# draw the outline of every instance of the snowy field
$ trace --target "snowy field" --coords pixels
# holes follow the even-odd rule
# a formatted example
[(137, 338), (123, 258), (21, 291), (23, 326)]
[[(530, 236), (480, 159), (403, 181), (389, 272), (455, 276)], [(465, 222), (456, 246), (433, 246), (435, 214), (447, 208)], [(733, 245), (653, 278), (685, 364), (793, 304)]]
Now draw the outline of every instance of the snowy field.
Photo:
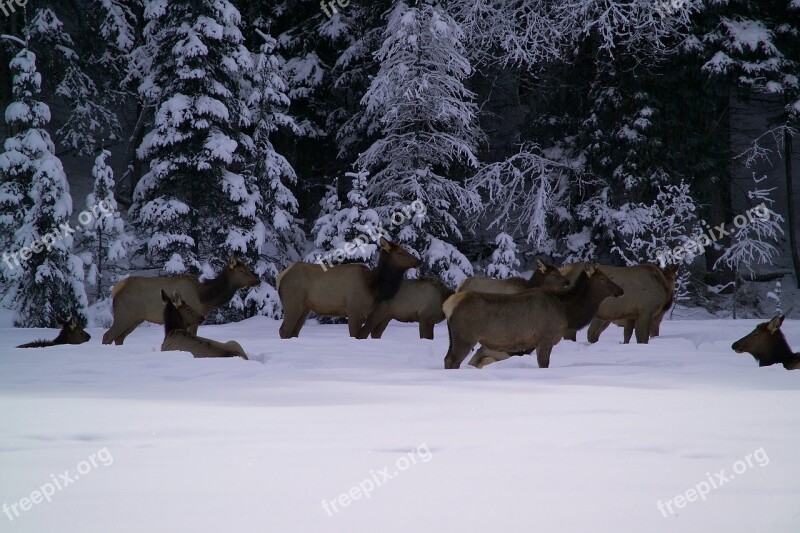
[[(758, 320), (664, 321), (661, 337), (646, 346), (621, 345), (622, 329), (611, 326), (597, 345), (563, 342), (554, 348), (551, 369), (537, 369), (534, 357), (514, 358), (479, 371), (469, 366), (453, 372), (441, 369), (448, 342), (445, 324), (437, 325), (435, 341), (418, 340), (416, 325), (391, 324), (383, 340), (349, 340), (345, 326), (321, 326), (310, 320), (298, 339), (279, 340), (277, 322), (258, 318), (231, 325), (201, 327), (201, 334), (220, 340), (237, 339), (254, 360), (194, 360), (189, 354), (158, 352), (163, 332), (158, 326), (141, 327), (120, 347), (101, 346), (102, 330), (92, 328), (90, 344), (23, 351), (12, 346), (41, 337), (54, 338), (55, 331), (12, 329), (6, 316), (0, 329), (0, 495), (2, 532), (325, 532), (688, 532), (797, 533), (800, 529), (800, 374), (777, 367), (758, 369), (750, 355), (733, 353), (731, 343), (751, 330)], [(800, 347), (800, 323), (788, 320), (783, 326), (791, 346)]]

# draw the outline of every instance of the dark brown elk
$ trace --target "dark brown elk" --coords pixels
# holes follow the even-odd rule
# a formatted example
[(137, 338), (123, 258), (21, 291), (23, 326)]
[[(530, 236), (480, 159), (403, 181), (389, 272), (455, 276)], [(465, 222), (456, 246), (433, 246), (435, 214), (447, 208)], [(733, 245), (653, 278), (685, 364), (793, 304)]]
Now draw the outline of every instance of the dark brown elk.
[(570, 283), (561, 273), (558, 268), (536, 259), (537, 267), (528, 280), (518, 277), (503, 279), (497, 279), (478, 276), (468, 278), (457, 287), (456, 294), (467, 291), (478, 292), (512, 294), (528, 289), (540, 287), (551, 288), (564, 288)]
[(297, 337), (311, 310), (319, 315), (347, 317), (350, 337), (357, 337), (360, 329), (366, 318), (378, 303), (393, 298), (399, 290), (405, 273), (408, 269), (420, 266), (421, 262), (400, 245), (392, 243), (381, 237), (377, 268), (371, 269), (362, 264), (347, 264), (326, 268), (320, 265), (300, 262), (295, 263), (280, 273), (277, 279), (277, 288), (283, 307), (284, 318), (278, 333), (282, 339)]
[(459, 368), (464, 359), (478, 342), (483, 345), (481, 354), (476, 362), (476, 366), (485, 364), (483, 358), (496, 359), (536, 351), (539, 368), (548, 368), (552, 347), (559, 342), (568, 328), (579, 329), (585, 326), (594, 315), (602, 301), (611, 296), (621, 296), (624, 291), (608, 277), (592, 265), (587, 265), (570, 287), (552, 292), (542, 289), (530, 289), (514, 294), (495, 294), (475, 292), (458, 293), (450, 297), (444, 304), (450, 338), (450, 344), (445, 360), (445, 368)]
[[(227, 264), (216, 278), (202, 282), (192, 275), (184, 275), (168, 277), (147, 277), (133, 276), (119, 282), (112, 291), (114, 321), (111, 327), (103, 336), (103, 344), (123, 344), (125, 338), (144, 321), (163, 324), (163, 307), (159, 293), (162, 289), (170, 293), (177, 290), (183, 295), (184, 301), (201, 315), (206, 316), (217, 307), (227, 304), (239, 289), (259, 285), (260, 279), (252, 273), (247, 263), (231, 256)], [(190, 328), (191, 333), (197, 333), (197, 324)]]
[[(643, 264), (629, 267), (619, 267), (600, 265), (598, 268), (626, 291), (623, 297), (606, 300), (600, 306), (595, 317), (591, 322), (587, 334), (589, 342), (597, 342), (601, 334), (612, 321), (625, 326), (624, 340), (626, 343), (630, 341), (631, 335), (635, 332), (637, 343), (648, 344), (651, 333), (659, 329), (653, 325), (660, 323), (674, 296), (674, 275), (671, 282), (665, 277), (665, 273), (657, 265)], [(572, 277), (584, 266), (583, 262), (563, 266), (560, 271), (568, 278)], [(565, 337), (571, 340), (576, 340), (576, 332), (570, 328)]]
[(236, 341), (230, 341), (223, 343), (210, 339), (200, 337), (188, 331), (190, 326), (201, 323), (206, 318), (197, 312), (184, 301), (178, 291), (174, 291), (171, 299), (162, 289), (161, 296), (163, 303), (163, 317), (165, 336), (161, 346), (161, 351), (185, 351), (193, 354), (194, 358), (213, 358), (240, 357), (246, 360), (249, 359), (241, 346)]
[(766, 322), (760, 324), (749, 334), (733, 343), (731, 348), (738, 353), (750, 353), (761, 367), (777, 364), (782, 364), (786, 370), (800, 370), (800, 353), (792, 353), (783, 333), (780, 329), (785, 317), (783, 315), (779, 315)]
[(379, 302), (370, 314), (358, 333), (358, 338), (364, 339), (370, 335), (376, 339), (380, 338), (391, 320), (397, 320), (401, 322), (419, 322), (419, 335), (421, 339), (434, 339), (434, 326), (445, 319), (442, 304), (454, 292), (439, 279), (430, 276), (418, 279), (403, 279), (397, 293), (393, 298)]
[(73, 317), (66, 321), (57, 316), (56, 319), (57, 324), (62, 328), (57, 337), (52, 340), (39, 340), (17, 346), (20, 348), (39, 348), (67, 344), (78, 345), (89, 341), (91, 337), (80, 325), (77, 320)]

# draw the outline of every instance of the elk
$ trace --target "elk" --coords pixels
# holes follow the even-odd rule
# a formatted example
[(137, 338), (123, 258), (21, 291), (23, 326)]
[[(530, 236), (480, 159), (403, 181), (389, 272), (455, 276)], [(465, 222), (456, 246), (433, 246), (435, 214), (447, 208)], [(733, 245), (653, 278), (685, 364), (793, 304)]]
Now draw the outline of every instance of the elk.
[(314, 264), (299, 262), (293, 264), (280, 273), (277, 279), (277, 288), (283, 308), (284, 318), (278, 333), (282, 339), (297, 337), (311, 310), (319, 315), (347, 317), (350, 337), (357, 337), (363, 322), (378, 303), (392, 299), (399, 290), (407, 269), (420, 267), (421, 262), (404, 248), (381, 237), (377, 268), (371, 269), (360, 263), (339, 265), (329, 268)]
[(85, 331), (78, 322), (74, 316), (67, 320), (63, 320), (60, 316), (56, 316), (56, 322), (62, 329), (54, 340), (38, 340), (17, 346), (19, 348), (39, 348), (67, 344), (78, 345), (89, 341), (91, 338), (90, 334)]
[[(653, 323), (660, 322), (674, 293), (674, 275), (670, 283), (660, 268), (650, 263), (628, 267), (619, 267), (600, 265), (599, 269), (626, 291), (623, 297), (606, 300), (600, 306), (595, 317), (590, 323), (587, 337), (590, 343), (597, 342), (601, 333), (613, 322), (623, 325), (625, 329), (625, 341), (629, 342), (631, 334), (635, 332), (637, 343), (647, 344), (653, 329)], [(561, 267), (561, 272), (568, 278), (573, 277), (583, 267), (585, 263), (575, 263)], [(570, 329), (564, 336), (571, 340), (576, 340), (576, 330)]]
[[(103, 336), (103, 344), (123, 344), (125, 338), (144, 321), (163, 324), (163, 306), (160, 299), (160, 290), (178, 291), (183, 295), (184, 301), (201, 315), (206, 316), (217, 307), (227, 304), (239, 289), (259, 285), (260, 279), (252, 273), (247, 263), (231, 256), (227, 264), (216, 278), (201, 282), (193, 275), (183, 275), (168, 277), (148, 277), (132, 276), (116, 284), (112, 291), (114, 321), (111, 327)], [(188, 331), (196, 333), (198, 325), (192, 325)]]
[(787, 370), (800, 370), (800, 353), (792, 353), (783, 333), (780, 329), (785, 317), (781, 314), (773, 318), (768, 322), (761, 323), (749, 334), (733, 343), (731, 348), (738, 353), (750, 353), (758, 363), (760, 367), (768, 366), (780, 363)]
[(611, 296), (621, 296), (624, 291), (607, 276), (593, 265), (587, 265), (570, 287), (555, 292), (542, 289), (530, 289), (514, 294), (499, 294), (468, 292), (458, 293), (450, 297), (443, 305), (450, 336), (450, 344), (445, 360), (445, 369), (459, 368), (464, 359), (478, 342), (483, 345), (474, 359), (475, 366), (488, 364), (489, 360), (500, 360), (512, 355), (521, 355), (537, 350), (537, 360), (540, 368), (548, 368), (552, 347), (559, 342), (568, 328), (579, 329), (588, 324), (603, 300)]
[(381, 338), (382, 334), (392, 319), (402, 322), (419, 322), (419, 338), (432, 340), (434, 336), (434, 326), (446, 319), (441, 305), (454, 292), (439, 279), (432, 277), (425, 277), (418, 279), (403, 279), (396, 295), (390, 299), (379, 302), (368, 316), (357, 337), (363, 339), (370, 335), (375, 339)]
[(175, 290), (171, 299), (165, 291), (161, 289), (161, 296), (163, 303), (163, 318), (165, 337), (161, 347), (161, 351), (184, 351), (192, 353), (195, 358), (230, 357), (240, 357), (247, 360), (247, 356), (239, 343), (232, 341), (224, 343), (197, 336), (189, 331), (190, 326), (202, 323), (205, 318), (197, 312), (183, 300), (179, 291)]
[(540, 287), (549, 288), (558, 288), (565, 287), (570, 283), (561, 273), (557, 267), (548, 264), (536, 258), (537, 268), (528, 280), (518, 277), (513, 277), (505, 279), (497, 279), (477, 276), (466, 279), (456, 288), (456, 294), (467, 291), (478, 292), (512, 294), (528, 289)]
[[(677, 277), (678, 265), (668, 265), (661, 269), (665, 283), (664, 288), (668, 295), (667, 299), (662, 309), (653, 318), (651, 322), (649, 334), (650, 338), (658, 337), (660, 333), (660, 325), (666, 312), (671, 308), (674, 302), (675, 283)], [(615, 320), (614, 324), (624, 328), (623, 344), (628, 344), (635, 328), (635, 319)]]

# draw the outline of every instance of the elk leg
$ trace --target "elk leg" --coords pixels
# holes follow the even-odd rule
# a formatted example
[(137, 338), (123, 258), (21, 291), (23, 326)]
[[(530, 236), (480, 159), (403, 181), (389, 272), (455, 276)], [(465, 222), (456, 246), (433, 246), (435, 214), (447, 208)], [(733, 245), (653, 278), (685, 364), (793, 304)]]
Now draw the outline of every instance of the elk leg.
[(103, 335), (102, 343), (108, 345), (113, 343), (120, 335), (126, 331), (125, 327), (121, 325), (123, 320), (117, 316), (108, 331)]
[(635, 324), (635, 320), (631, 319), (626, 319), (624, 325), (624, 338), (623, 343), (626, 344), (630, 343), (631, 338), (634, 330)]
[(372, 330), (371, 335), (372, 339), (380, 339), (383, 333), (388, 326), (388, 325), (392, 320), (390, 316), (380, 323)]
[(638, 344), (648, 344), (649, 340), (650, 328), (650, 318), (645, 315), (645, 317), (640, 317), (637, 321), (636, 319), (635, 330), (636, 340)]
[(350, 337), (357, 338), (363, 338), (359, 336), (362, 325), (366, 317), (363, 315), (348, 314), (348, 328)]
[(291, 333), (291, 337), (299, 337), (299, 333), (307, 319), (311, 311), (305, 308), (297, 319)]
[(548, 368), (550, 363), (550, 354), (552, 350), (553, 346), (552, 339), (542, 338), (539, 343), (536, 349), (537, 357), (537, 361), (540, 368)]
[[(281, 339), (286, 339), (297, 336), (299, 333), (298, 322), (303, 316), (305, 312), (305, 308), (289, 305), (284, 305), (284, 317), (281, 325), (279, 329), (279, 334)], [(299, 326), (302, 327), (302, 322)]]
[(650, 327), (650, 337), (658, 337), (660, 333), (660, 324), (663, 319), (665, 313), (661, 312), (652, 319)]
[[(373, 311), (368, 315), (365, 322), (357, 331), (356, 338), (361, 339), (365, 339), (373, 332), (375, 328), (388, 318), (390, 319), (388, 310), (388, 306), (384, 301), (381, 304), (377, 305)], [(376, 339), (380, 337), (372, 337)]]
[(434, 340), (434, 323), (430, 321), (421, 318), (419, 322), (419, 335), (421, 339), (425, 339)]
[(468, 364), (477, 368), (482, 368), (492, 363), (510, 358), (510, 354), (503, 352), (492, 350), (485, 347), (482, 345), (471, 359)]
[(589, 329), (587, 333), (587, 338), (590, 343), (596, 343), (599, 339), (600, 334), (607, 328), (610, 323), (611, 322), (596, 318), (593, 318), (590, 324)]
[(455, 338), (449, 323), (448, 328), (450, 338), (448, 351), (444, 360), (445, 369), (458, 369), (463, 361), (475, 345), (475, 343), (464, 338), (457, 337)]
[(118, 336), (114, 341), (116, 345), (122, 345), (126, 337), (134, 330), (143, 323), (143, 319), (135, 322)]

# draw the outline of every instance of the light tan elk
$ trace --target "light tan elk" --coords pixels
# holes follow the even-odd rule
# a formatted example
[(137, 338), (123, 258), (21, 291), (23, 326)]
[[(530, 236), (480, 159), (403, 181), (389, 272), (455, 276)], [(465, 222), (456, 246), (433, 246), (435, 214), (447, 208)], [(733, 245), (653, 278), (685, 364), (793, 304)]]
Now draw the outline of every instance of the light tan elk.
[(785, 318), (782, 314), (760, 324), (749, 334), (732, 344), (732, 349), (738, 353), (748, 352), (752, 355), (761, 367), (777, 364), (782, 364), (786, 370), (800, 370), (800, 353), (793, 353), (790, 348), (780, 328)]
[(396, 295), (390, 299), (379, 302), (359, 331), (358, 338), (365, 339), (369, 335), (378, 340), (392, 319), (402, 322), (419, 322), (419, 335), (421, 339), (434, 339), (434, 326), (445, 319), (442, 304), (453, 292), (440, 279), (432, 277), (425, 277), (420, 279), (403, 279)]
[[(159, 293), (163, 289), (169, 293), (177, 290), (183, 295), (184, 301), (201, 315), (206, 316), (215, 308), (227, 304), (239, 289), (259, 285), (260, 279), (252, 273), (246, 262), (231, 256), (227, 264), (216, 278), (202, 282), (192, 275), (183, 275), (168, 277), (148, 277), (132, 276), (118, 283), (112, 290), (114, 322), (103, 338), (103, 344), (123, 344), (125, 338), (144, 321), (163, 324), (163, 307)], [(197, 333), (197, 324), (190, 328), (191, 333)]]
[[(664, 316), (672, 306), (674, 302), (675, 282), (676, 282), (678, 265), (669, 265), (660, 269), (666, 282), (665, 289), (668, 293), (668, 297), (661, 311), (654, 316), (650, 326), (650, 338), (658, 337), (660, 334), (660, 325)], [(627, 319), (625, 320), (615, 320), (614, 324), (624, 328), (624, 344), (629, 343), (635, 328), (635, 319)], [(602, 329), (597, 335), (602, 334)]]
[(457, 287), (456, 294), (467, 291), (478, 292), (512, 294), (528, 289), (540, 287), (549, 288), (560, 288), (565, 287), (570, 283), (561, 273), (558, 268), (536, 259), (537, 268), (528, 280), (518, 277), (503, 279), (497, 279), (478, 276), (468, 278)]
[(362, 324), (377, 303), (393, 298), (399, 290), (405, 271), (420, 266), (421, 262), (402, 247), (381, 237), (378, 264), (374, 270), (362, 264), (350, 264), (338, 265), (327, 269), (319, 265), (300, 262), (295, 263), (280, 273), (277, 279), (277, 287), (283, 307), (284, 317), (279, 333), (282, 339), (297, 337), (311, 310), (319, 315), (347, 317), (350, 337), (357, 337)]
[(206, 318), (199, 314), (184, 301), (178, 290), (174, 291), (171, 299), (162, 289), (161, 296), (163, 303), (163, 317), (165, 336), (161, 346), (161, 351), (184, 351), (192, 353), (195, 358), (211, 358), (240, 357), (247, 360), (248, 358), (241, 346), (235, 340), (224, 343), (201, 337), (187, 331), (190, 326), (201, 323)]
[(624, 291), (608, 277), (592, 265), (587, 265), (570, 287), (553, 292), (542, 289), (530, 289), (514, 294), (496, 294), (473, 292), (456, 293), (443, 303), (450, 336), (450, 344), (445, 360), (445, 368), (459, 368), (462, 362), (477, 343), (483, 344), (476, 361), (476, 366), (483, 366), (485, 358), (496, 360), (537, 351), (537, 360), (540, 368), (548, 368), (552, 347), (559, 342), (568, 328), (580, 329), (588, 323), (603, 300), (611, 296), (621, 296)]
[[(607, 328), (610, 323), (615, 321), (625, 327), (624, 339), (626, 343), (630, 341), (631, 335), (635, 331), (637, 343), (647, 344), (652, 330), (658, 330), (652, 326), (660, 321), (667, 309), (674, 292), (674, 275), (670, 283), (660, 268), (650, 263), (628, 267), (619, 267), (600, 265), (598, 268), (626, 291), (623, 297), (606, 300), (600, 306), (595, 317), (591, 322), (587, 334), (589, 342), (597, 342), (601, 333)], [(561, 272), (568, 278), (572, 277), (584, 267), (585, 263), (575, 263), (561, 267)], [(564, 337), (572, 340), (576, 340), (576, 332), (570, 329)]]
[(17, 346), (19, 348), (39, 348), (67, 344), (78, 345), (89, 341), (91, 337), (80, 325), (74, 316), (65, 321), (60, 316), (56, 316), (56, 322), (62, 328), (57, 337), (53, 340), (39, 340)]

